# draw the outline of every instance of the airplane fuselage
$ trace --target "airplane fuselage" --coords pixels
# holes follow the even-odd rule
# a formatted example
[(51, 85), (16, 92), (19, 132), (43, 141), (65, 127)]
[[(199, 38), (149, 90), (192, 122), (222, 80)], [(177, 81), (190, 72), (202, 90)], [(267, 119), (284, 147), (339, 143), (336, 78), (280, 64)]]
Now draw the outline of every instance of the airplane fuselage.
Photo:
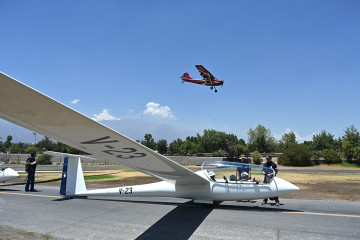
[(183, 77), (180, 78), (185, 82), (189, 82), (202, 85), (209, 86), (219, 86), (223, 85), (223, 81), (221, 80), (215, 79), (211, 81), (210, 80), (202, 79), (195, 79)]

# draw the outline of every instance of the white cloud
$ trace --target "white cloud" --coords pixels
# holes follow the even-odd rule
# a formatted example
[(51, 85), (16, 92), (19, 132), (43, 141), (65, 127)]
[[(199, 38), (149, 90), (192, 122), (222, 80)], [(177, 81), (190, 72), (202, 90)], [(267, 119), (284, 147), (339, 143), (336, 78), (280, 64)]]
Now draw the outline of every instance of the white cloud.
[(175, 117), (172, 113), (170, 108), (167, 106), (160, 106), (160, 104), (158, 103), (150, 102), (146, 104), (146, 108), (144, 112), (143, 113), (144, 115), (148, 115), (155, 116), (163, 118), (170, 118), (175, 119)]
[(94, 117), (92, 119), (96, 121), (111, 120), (121, 120), (121, 118), (118, 118), (114, 116), (110, 115), (110, 114), (107, 109), (105, 109), (99, 114), (94, 114)]
[(72, 104), (76, 104), (81, 100), (79, 99), (73, 99), (75, 100), (71, 101)]
[[(315, 133), (310, 134), (312, 135), (304, 136), (305, 137), (300, 136), (297, 132), (294, 132), (296, 137), (296, 141), (299, 143), (303, 143), (305, 141), (312, 141), (313, 136)], [(280, 140), (285, 133), (289, 133), (293, 131), (289, 128), (286, 128), (284, 132), (280, 134), (274, 134), (273, 136), (276, 140)]]

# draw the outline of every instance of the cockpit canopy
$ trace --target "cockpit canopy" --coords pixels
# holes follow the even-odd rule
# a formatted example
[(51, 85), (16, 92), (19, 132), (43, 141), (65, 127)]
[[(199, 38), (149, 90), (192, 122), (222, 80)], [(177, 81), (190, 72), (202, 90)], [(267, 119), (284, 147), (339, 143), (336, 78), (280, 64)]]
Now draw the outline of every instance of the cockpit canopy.
[(220, 161), (207, 161), (202, 164), (202, 169), (204, 173), (209, 179), (209, 180), (224, 183), (240, 184), (244, 183), (260, 184), (258, 183), (268, 184), (272, 181), (274, 174), (274, 169), (262, 166), (251, 164), (234, 162)]

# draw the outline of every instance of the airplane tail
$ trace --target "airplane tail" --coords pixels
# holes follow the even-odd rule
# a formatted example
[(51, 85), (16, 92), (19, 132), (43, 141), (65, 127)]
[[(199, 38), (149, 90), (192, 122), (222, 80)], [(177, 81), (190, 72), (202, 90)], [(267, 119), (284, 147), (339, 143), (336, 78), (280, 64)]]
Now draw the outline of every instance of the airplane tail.
[(64, 153), (54, 152), (48, 151), (44, 153), (50, 155), (59, 157), (64, 157), (64, 163), (63, 167), (61, 183), (60, 188), (60, 194), (69, 197), (73, 197), (80, 193), (86, 193), (87, 191), (84, 178), (81, 162), (81, 158), (87, 158), (92, 159), (94, 158)]
[(186, 72), (185, 72), (182, 77), (183, 78), (192, 79), (188, 73)]
[(60, 191), (60, 195), (63, 195), (68, 197), (72, 197), (76, 195), (78, 193), (83, 192), (87, 190), (86, 187), (82, 169), (80, 156), (78, 157), (65, 157), (64, 159), (64, 163), (62, 175)]

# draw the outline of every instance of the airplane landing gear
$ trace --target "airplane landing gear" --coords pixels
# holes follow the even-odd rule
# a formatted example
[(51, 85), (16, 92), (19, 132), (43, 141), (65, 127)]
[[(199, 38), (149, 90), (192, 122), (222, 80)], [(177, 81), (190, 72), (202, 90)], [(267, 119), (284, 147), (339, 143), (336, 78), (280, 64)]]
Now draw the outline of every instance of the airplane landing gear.
[(216, 93), (217, 91), (215, 88), (214, 92)]

